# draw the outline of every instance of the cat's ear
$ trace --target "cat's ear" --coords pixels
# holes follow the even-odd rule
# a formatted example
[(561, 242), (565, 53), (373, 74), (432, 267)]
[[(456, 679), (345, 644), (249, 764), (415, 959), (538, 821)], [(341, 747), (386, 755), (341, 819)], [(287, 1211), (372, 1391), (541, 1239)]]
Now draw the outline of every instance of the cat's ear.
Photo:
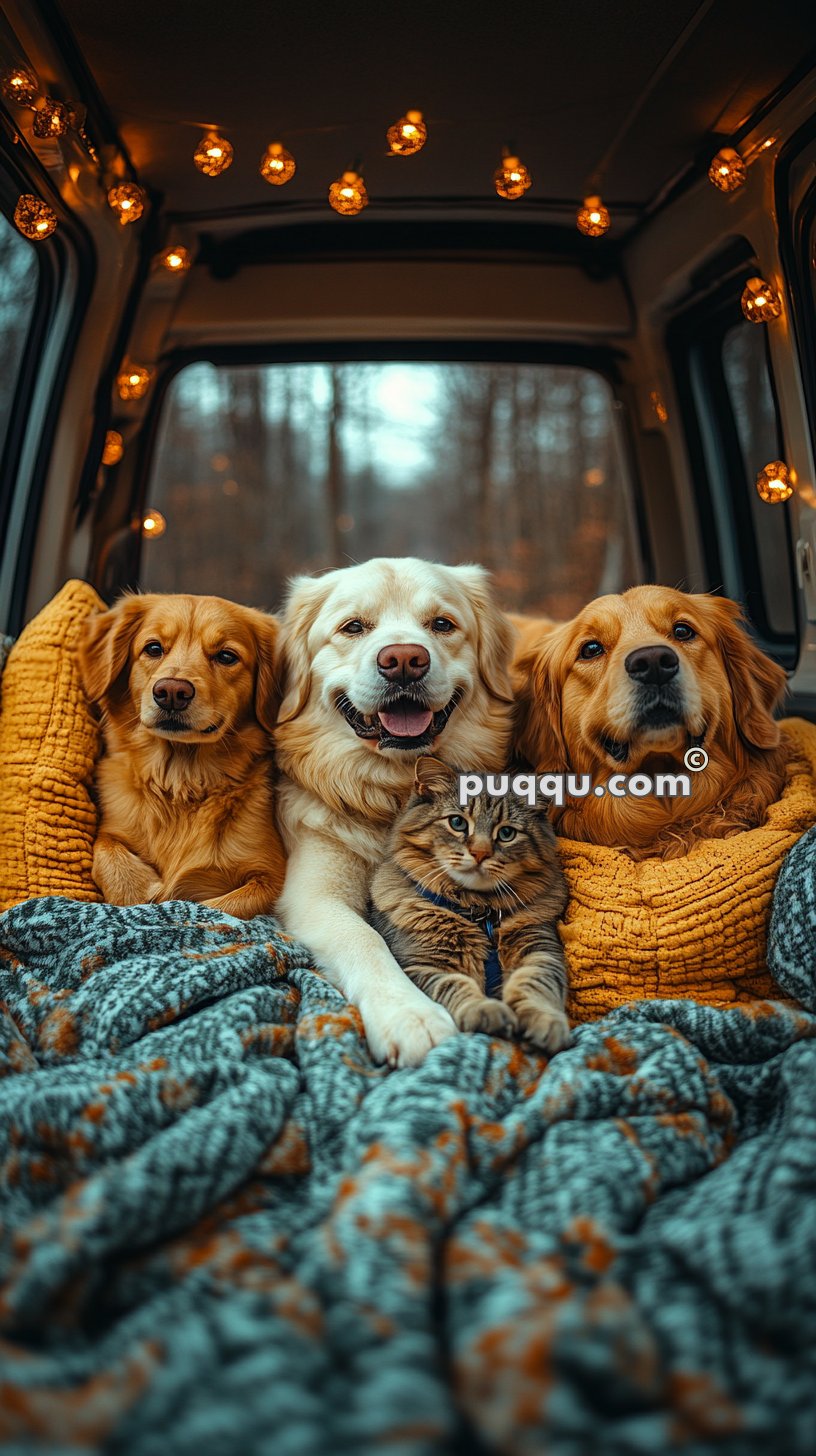
[(429, 798), (435, 794), (450, 791), (456, 782), (457, 775), (442, 761), (430, 755), (423, 755), (417, 759), (415, 766), (414, 783), (414, 790), (420, 797)]

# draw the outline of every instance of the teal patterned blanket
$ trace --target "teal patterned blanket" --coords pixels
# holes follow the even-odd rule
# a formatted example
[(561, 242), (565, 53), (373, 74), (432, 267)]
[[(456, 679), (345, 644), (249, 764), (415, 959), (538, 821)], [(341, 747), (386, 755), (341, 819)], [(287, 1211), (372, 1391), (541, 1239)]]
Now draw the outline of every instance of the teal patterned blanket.
[(243, 923), (186, 903), (120, 908), (47, 899), (27, 902), (0, 917), (2, 1220), (0, 1227), (0, 1446), (9, 1452), (118, 1452), (131, 1456), (333, 1456), (337, 1453), (511, 1453), (523, 1456), (685, 1452), (812, 1456), (816, 1431), (816, 1016), (779, 1003), (722, 1012), (687, 1002), (640, 1003), (578, 1030), (572, 1046), (549, 1062), (484, 1035), (459, 1036), (433, 1051), (421, 1069), (387, 1072), (371, 1064), (358, 1016), (269, 917)]

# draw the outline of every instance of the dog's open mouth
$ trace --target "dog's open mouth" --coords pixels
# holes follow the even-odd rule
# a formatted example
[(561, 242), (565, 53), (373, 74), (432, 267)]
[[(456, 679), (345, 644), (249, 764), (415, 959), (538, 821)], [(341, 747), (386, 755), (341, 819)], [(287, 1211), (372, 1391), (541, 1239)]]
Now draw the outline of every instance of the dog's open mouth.
[(458, 689), (444, 708), (434, 711), (418, 698), (404, 693), (395, 695), (373, 714), (362, 714), (345, 694), (339, 695), (336, 705), (358, 737), (377, 741), (378, 749), (418, 750), (428, 747), (443, 731), (461, 696)]

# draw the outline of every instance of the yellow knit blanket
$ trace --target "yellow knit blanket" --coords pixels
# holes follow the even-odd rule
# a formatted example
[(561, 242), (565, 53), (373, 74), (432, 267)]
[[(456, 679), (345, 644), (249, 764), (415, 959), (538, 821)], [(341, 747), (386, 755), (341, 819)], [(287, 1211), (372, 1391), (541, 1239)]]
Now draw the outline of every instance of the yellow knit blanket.
[(785, 853), (816, 820), (816, 725), (790, 718), (781, 725), (792, 752), (782, 798), (770, 806), (763, 825), (726, 839), (702, 840), (683, 859), (634, 861), (619, 851), (563, 838), (558, 841), (571, 896), (561, 929), (570, 971), (570, 1015), (576, 1021), (591, 1020), (624, 1003), (643, 998), (692, 997), (707, 1004), (723, 1006), (756, 998), (785, 999), (766, 968), (766, 938), (773, 887)]

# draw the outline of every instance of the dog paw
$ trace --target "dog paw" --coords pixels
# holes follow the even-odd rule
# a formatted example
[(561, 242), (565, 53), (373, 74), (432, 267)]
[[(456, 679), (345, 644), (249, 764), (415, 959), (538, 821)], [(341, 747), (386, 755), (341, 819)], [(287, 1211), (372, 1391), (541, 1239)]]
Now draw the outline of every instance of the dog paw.
[(518, 1028), (522, 1038), (539, 1050), (552, 1054), (569, 1045), (571, 1037), (568, 1018), (563, 1011), (544, 1007), (527, 1006), (518, 1009)]
[(428, 1007), (395, 1007), (386, 1012), (363, 1010), (363, 1019), (369, 1048), (375, 1061), (385, 1063), (394, 1068), (412, 1067), (421, 1064), (430, 1049), (456, 1034), (457, 1029), (453, 1020), (445, 1009), (425, 998)]
[(456, 1015), (457, 1024), (463, 1032), (483, 1032), (491, 1036), (510, 1037), (517, 1030), (518, 1022), (515, 1012), (503, 1001), (489, 998), (485, 998), (468, 1004)]

